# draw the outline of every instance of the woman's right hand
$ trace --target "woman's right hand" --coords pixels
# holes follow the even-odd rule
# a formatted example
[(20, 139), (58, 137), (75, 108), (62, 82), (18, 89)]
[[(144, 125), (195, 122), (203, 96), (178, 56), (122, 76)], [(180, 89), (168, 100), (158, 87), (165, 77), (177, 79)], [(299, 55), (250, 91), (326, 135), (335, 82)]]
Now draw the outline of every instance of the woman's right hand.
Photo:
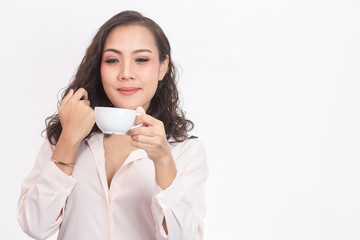
[(88, 95), (87, 91), (83, 88), (79, 88), (75, 93), (72, 88), (68, 93), (63, 99), (60, 105), (59, 112), (59, 116), (62, 128), (62, 132), (61, 135), (67, 139), (72, 139), (72, 141), (79, 143), (89, 134), (95, 123), (95, 119), (94, 110), (90, 106), (90, 102), (88, 99)]

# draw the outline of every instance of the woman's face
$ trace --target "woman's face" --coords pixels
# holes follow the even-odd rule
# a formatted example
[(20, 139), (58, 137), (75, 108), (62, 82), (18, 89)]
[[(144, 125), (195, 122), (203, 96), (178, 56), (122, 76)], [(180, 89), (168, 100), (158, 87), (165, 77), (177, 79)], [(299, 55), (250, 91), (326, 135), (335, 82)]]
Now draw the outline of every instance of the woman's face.
[(166, 74), (168, 62), (168, 57), (164, 62), (160, 62), (158, 49), (154, 38), (150, 30), (145, 27), (136, 25), (120, 26), (113, 29), (108, 35), (104, 46), (101, 67), (101, 76), (104, 89), (109, 99), (115, 107), (122, 108), (135, 109), (140, 105), (146, 110), (150, 107), (150, 102), (154, 95), (158, 85), (158, 81), (161, 81)]

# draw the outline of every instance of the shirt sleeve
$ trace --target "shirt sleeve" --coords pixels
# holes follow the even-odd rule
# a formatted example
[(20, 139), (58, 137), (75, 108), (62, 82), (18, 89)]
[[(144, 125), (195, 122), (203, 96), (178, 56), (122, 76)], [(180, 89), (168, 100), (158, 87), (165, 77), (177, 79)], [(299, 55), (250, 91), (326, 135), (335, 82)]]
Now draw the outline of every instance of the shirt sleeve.
[(23, 231), (31, 237), (38, 239), (45, 239), (51, 236), (58, 230), (63, 218), (62, 213), (68, 196), (77, 182), (74, 178), (63, 173), (51, 160), (53, 149), (47, 139), (46, 139), (42, 145), (36, 159), (35, 165), (23, 183), (21, 188), (21, 192), (18, 205), (18, 220)]
[[(156, 236), (158, 240), (166, 239), (171, 240), (198, 240), (203, 239), (204, 220), (205, 214), (205, 184), (208, 174), (208, 167), (206, 161), (206, 153), (204, 148), (198, 139), (190, 139), (183, 145), (181, 150), (177, 155), (175, 162), (177, 166), (177, 175), (172, 183), (167, 189), (163, 190), (156, 184), (155, 191), (152, 203), (152, 211), (156, 226)], [(167, 235), (162, 224), (165, 217), (168, 233)]]

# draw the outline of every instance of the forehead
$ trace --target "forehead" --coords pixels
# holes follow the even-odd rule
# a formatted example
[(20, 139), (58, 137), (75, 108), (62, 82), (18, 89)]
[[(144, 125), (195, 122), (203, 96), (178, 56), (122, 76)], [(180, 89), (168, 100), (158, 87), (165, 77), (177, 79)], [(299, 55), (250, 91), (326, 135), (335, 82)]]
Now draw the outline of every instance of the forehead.
[(131, 25), (127, 26), (119, 26), (115, 28), (110, 32), (105, 41), (104, 50), (108, 48), (113, 48), (122, 51), (132, 51), (138, 49), (148, 49), (152, 51), (157, 53), (158, 51), (155, 39), (151, 31), (147, 28), (143, 26), (137, 25)]

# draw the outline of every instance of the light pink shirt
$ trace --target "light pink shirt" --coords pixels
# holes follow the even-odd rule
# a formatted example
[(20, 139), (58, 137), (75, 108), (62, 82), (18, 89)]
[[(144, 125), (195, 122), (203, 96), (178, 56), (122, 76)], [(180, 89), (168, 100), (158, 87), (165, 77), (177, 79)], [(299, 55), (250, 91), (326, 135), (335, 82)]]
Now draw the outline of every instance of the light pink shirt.
[[(204, 187), (208, 174), (205, 149), (198, 139), (188, 139), (183, 142), (169, 144), (177, 169), (177, 175), (172, 184), (164, 191), (155, 183), (154, 165), (143, 149), (132, 151), (120, 169), (113, 178), (109, 190), (106, 177), (103, 138), (103, 134), (96, 133), (89, 140), (81, 142), (72, 176), (66, 176), (51, 160), (54, 147), (45, 139), (39, 152), (33, 169), (23, 183), (18, 208), (18, 220), (23, 230), (30, 236), (37, 239), (46, 239), (59, 230), (58, 239), (63, 240), (115, 240), (122, 239), (129, 240), (160, 239), (179, 240), (203, 239), (203, 228), (205, 212)], [(168, 236), (164, 231), (162, 223), (165, 216), (168, 230)]]

